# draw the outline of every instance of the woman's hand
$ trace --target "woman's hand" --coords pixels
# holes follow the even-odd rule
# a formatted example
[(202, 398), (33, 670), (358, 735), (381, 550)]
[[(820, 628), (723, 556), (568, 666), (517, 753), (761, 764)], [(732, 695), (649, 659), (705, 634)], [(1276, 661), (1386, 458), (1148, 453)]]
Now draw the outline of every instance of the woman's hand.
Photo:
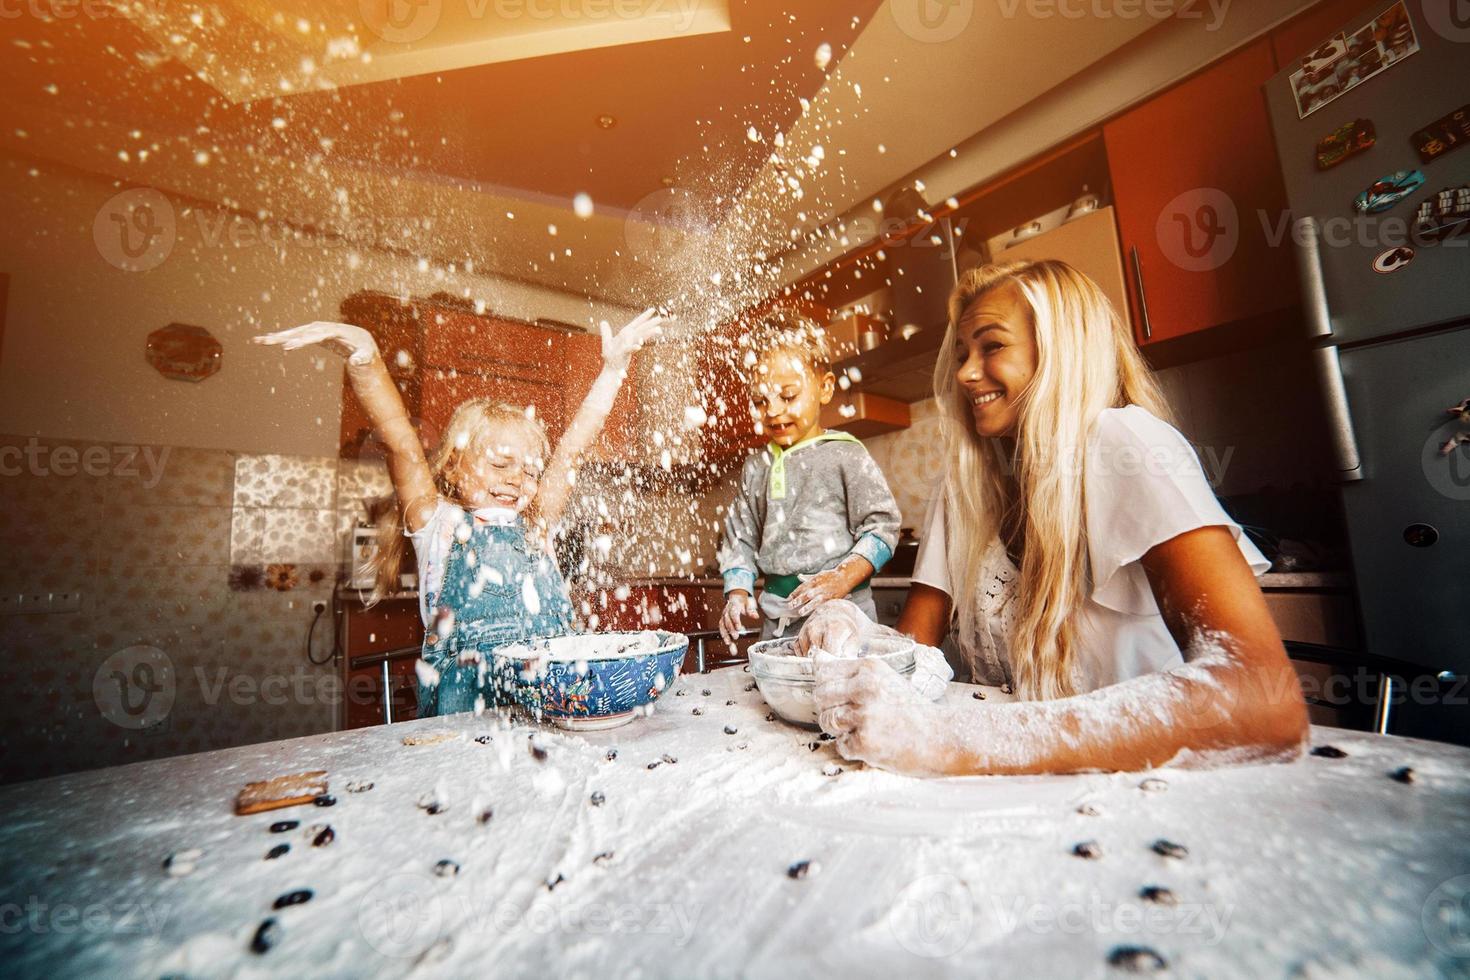
[(946, 747), (949, 726), (945, 724), (942, 710), (920, 696), (909, 682), (885, 662), (874, 658), (819, 657), (816, 662), (814, 696), (822, 730), (836, 737), (836, 748), (843, 756), (896, 772), (918, 775), (945, 772), (949, 754)]
[(799, 655), (810, 655), (817, 650), (824, 650), (836, 654), (851, 650), (855, 654), (863, 639), (876, 625), (851, 601), (844, 599), (836, 599), (820, 604), (803, 625), (797, 637), (796, 648)]
[(845, 598), (860, 584), (873, 573), (873, 565), (862, 556), (853, 555), (846, 558), (834, 568), (812, 575), (793, 590), (788, 598), (788, 606), (793, 616), (799, 618), (807, 616), (823, 603)]
[(320, 345), (346, 357), (352, 365), (367, 365), (378, 352), (376, 342), (365, 329), (347, 324), (325, 321), (316, 322), (277, 332), (253, 337), (255, 343), (282, 347), (288, 351), (312, 345)]
[(601, 330), (604, 364), (606, 369), (623, 370), (628, 366), (634, 353), (643, 347), (647, 342), (660, 334), (663, 319), (653, 308), (649, 308), (623, 327), (617, 334), (613, 334), (609, 326), (603, 323)]
[(719, 628), (722, 639), (728, 644), (733, 646), (739, 633), (743, 628), (743, 620), (760, 617), (760, 613), (757, 604), (749, 593), (737, 590), (730, 593), (719, 623)]

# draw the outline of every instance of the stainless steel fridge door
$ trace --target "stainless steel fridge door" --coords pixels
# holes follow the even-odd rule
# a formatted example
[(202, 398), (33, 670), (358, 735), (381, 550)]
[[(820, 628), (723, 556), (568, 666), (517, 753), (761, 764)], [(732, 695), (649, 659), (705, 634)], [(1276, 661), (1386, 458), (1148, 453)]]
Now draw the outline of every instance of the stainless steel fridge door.
[(1342, 493), (1368, 652), (1441, 669), (1470, 670), (1470, 445), (1462, 445), (1446, 456), (1440, 449), (1456, 432), (1470, 430), (1446, 409), (1470, 397), (1470, 327), (1454, 331), (1340, 352), (1342, 371), (1363, 467), (1363, 480), (1343, 486)]
[[(1290, 78), (1299, 65), (1286, 65), (1265, 87), (1291, 214), (1242, 216), (1242, 220), (1262, 220), (1270, 242), (1279, 240), (1282, 249), (1296, 249), (1303, 265), (1319, 260), (1332, 337), (1339, 343), (1351, 343), (1470, 318), (1470, 234), (1430, 247), (1418, 247), (1411, 263), (1389, 274), (1374, 272), (1373, 260), (1383, 252), (1404, 242), (1418, 204), (1441, 188), (1470, 183), (1470, 147), (1458, 149), (1422, 165), (1410, 139), (1417, 130), (1470, 102), (1470, 22), (1456, 33), (1448, 8), (1465, 0), (1425, 0), (1427, 4), (1447, 7), (1443, 17), (1432, 21), (1420, 2), (1407, 5), (1421, 49), (1362, 82), (1305, 118), (1299, 118)], [(1316, 169), (1315, 145), (1334, 130), (1361, 117), (1372, 121), (1377, 130), (1377, 145), (1324, 172)], [(1425, 174), (1425, 184), (1389, 210), (1377, 215), (1360, 215), (1353, 206), (1356, 195), (1389, 174), (1418, 168)], [(1303, 253), (1293, 232), (1294, 221), (1314, 217), (1324, 236), (1316, 257)], [(1391, 4), (1365, 7), (1363, 16), (1342, 27), (1357, 27)]]

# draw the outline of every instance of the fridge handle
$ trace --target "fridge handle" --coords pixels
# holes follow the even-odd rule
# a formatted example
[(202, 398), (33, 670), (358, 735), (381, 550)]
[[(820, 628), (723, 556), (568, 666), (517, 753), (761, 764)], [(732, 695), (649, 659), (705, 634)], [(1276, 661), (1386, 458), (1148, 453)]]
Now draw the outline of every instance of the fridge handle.
[(1130, 251), (1131, 265), (1139, 300), (1139, 309), (1140, 319), (1145, 341), (1150, 341), (1152, 337), (1152, 331), (1139, 252), (1137, 246), (1131, 246)]
[(1313, 364), (1323, 392), (1325, 413), (1328, 424), (1334, 469), (1339, 480), (1345, 482), (1361, 480), (1364, 476), (1337, 347), (1323, 347), (1312, 350)]
[(1321, 229), (1315, 218), (1308, 216), (1297, 221), (1294, 239), (1298, 252), (1298, 264), (1304, 316), (1308, 338), (1318, 338), (1331, 336), (1333, 332), (1320, 250)]

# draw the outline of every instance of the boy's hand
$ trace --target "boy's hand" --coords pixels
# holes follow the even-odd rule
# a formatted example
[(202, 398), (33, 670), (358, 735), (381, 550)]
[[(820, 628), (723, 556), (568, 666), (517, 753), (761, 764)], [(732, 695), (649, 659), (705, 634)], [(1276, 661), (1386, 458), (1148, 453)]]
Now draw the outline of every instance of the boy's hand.
[(844, 598), (873, 573), (873, 565), (861, 556), (853, 555), (845, 559), (835, 568), (813, 575), (792, 591), (787, 601), (793, 616), (799, 618), (809, 615), (822, 603)]
[(756, 602), (749, 593), (741, 590), (735, 590), (730, 593), (719, 623), (719, 628), (722, 639), (733, 647), (739, 633), (743, 627), (742, 623), (743, 619), (759, 618), (760, 614)]
[(347, 357), (350, 363), (357, 365), (369, 364), (377, 353), (377, 346), (371, 335), (362, 328), (337, 322), (317, 321), (312, 323), (277, 332), (254, 337), (253, 342), (260, 344), (281, 346), (288, 351), (319, 344)]
[(606, 324), (601, 327), (602, 345), (605, 368), (620, 370), (626, 368), (635, 352), (660, 333), (663, 319), (653, 308), (648, 308), (614, 335)]

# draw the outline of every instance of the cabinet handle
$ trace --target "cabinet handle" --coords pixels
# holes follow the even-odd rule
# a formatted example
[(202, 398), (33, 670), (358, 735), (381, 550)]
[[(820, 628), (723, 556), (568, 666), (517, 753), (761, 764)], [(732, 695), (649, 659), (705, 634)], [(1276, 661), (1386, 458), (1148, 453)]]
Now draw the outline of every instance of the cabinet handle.
[(1130, 250), (1131, 263), (1136, 287), (1139, 296), (1140, 316), (1145, 341), (1152, 340), (1151, 322), (1148, 309), (1143, 273), (1138, 248), (1134, 245)]

